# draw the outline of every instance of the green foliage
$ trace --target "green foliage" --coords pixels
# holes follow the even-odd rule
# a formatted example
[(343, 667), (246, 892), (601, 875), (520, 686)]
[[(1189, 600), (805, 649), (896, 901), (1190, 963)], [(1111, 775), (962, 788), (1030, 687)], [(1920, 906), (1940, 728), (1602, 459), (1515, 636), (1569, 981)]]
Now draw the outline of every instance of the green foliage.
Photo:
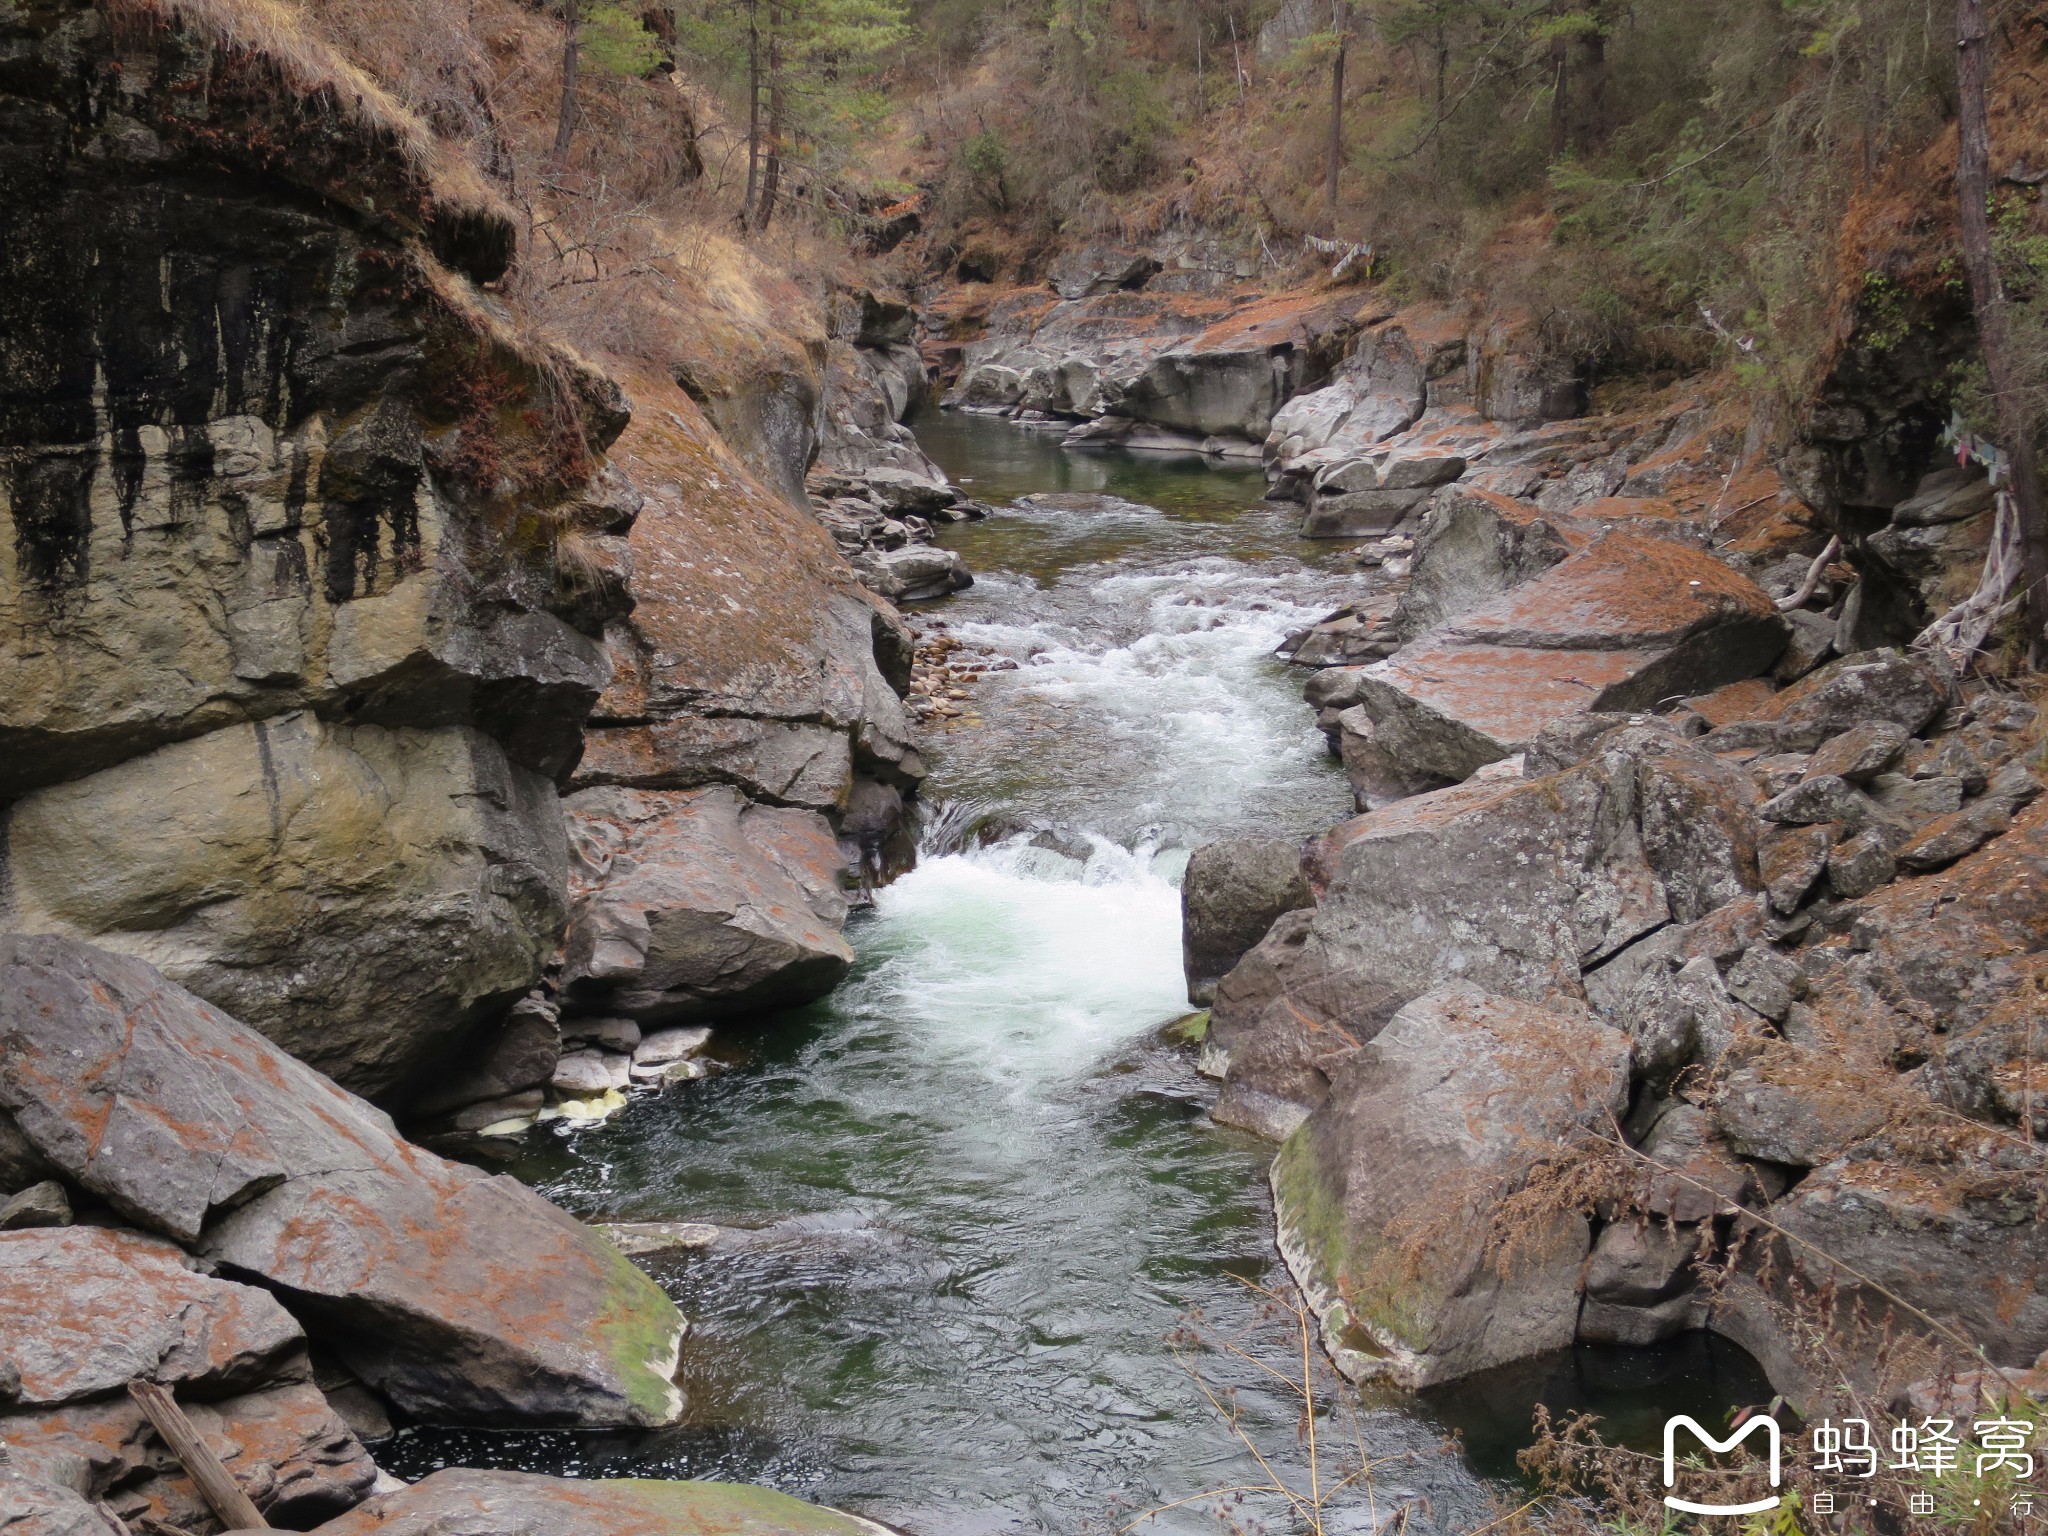
[(662, 62), (661, 42), (645, 25), (636, 11), (624, 4), (609, 3), (592, 6), (585, 15), (579, 35), (583, 57), (594, 67), (612, 74), (640, 78), (651, 75)]
[(750, 49), (757, 52), (763, 94), (779, 102), (781, 117), (775, 127), (778, 151), (787, 159), (804, 160), (828, 171), (842, 162), (859, 138), (886, 118), (890, 104), (878, 81), (889, 60), (913, 35), (903, 0), (754, 0), (675, 0), (678, 51), (729, 100), (739, 121), (745, 123)]

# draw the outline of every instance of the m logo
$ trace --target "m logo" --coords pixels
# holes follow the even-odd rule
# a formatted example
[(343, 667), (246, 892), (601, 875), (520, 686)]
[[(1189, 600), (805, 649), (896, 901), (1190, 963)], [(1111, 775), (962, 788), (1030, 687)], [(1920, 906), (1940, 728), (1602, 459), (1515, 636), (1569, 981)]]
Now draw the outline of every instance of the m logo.
[[(1676, 1435), (1680, 1427), (1685, 1428), (1711, 1452), (1722, 1454), (1732, 1451), (1753, 1433), (1761, 1429), (1768, 1443), (1769, 1461), (1769, 1483), (1774, 1488), (1779, 1487), (1781, 1472), (1781, 1442), (1779, 1426), (1770, 1415), (1757, 1415), (1723, 1441), (1715, 1438), (1689, 1416), (1679, 1415), (1667, 1420), (1664, 1430), (1663, 1451), (1663, 1481), (1668, 1489), (1675, 1485), (1677, 1468)], [(1728, 1505), (1697, 1503), (1666, 1494), (1663, 1502), (1673, 1510), (1706, 1515), (1747, 1515), (1772, 1509), (1781, 1502), (1781, 1496), (1776, 1494), (1747, 1503)]]

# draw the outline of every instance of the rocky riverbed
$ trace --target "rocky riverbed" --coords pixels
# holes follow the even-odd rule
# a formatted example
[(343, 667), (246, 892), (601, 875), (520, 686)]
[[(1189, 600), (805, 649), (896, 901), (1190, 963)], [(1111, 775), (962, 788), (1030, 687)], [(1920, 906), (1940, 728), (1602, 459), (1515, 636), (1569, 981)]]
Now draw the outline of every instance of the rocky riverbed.
[[(1365, 1519), (1454, 1536), (1497, 1508), (1443, 1428), (1521, 1419), (1570, 1359), (1671, 1360), (1672, 1408), (1999, 1400), (2040, 1389), (2048, 1352), (2037, 999), (2048, 816), (2034, 688), (1985, 678), (1929, 624), (1971, 589), (2000, 514), (1981, 465), (1939, 456), (1923, 405), (1831, 377), (1811, 421), (1772, 444), (1721, 379), (1598, 397), (1525, 321), (1472, 304), (1403, 307), (1340, 273), (1268, 292), (1262, 262), (1207, 242), (1069, 253), (1047, 287), (835, 288), (816, 320), (728, 331), (727, 357), (582, 356), (505, 301), (519, 214), (423, 122), (267, 11), (63, 0), (7, 13), (0, 279), (0, 667), (0, 1522), (27, 1535), (285, 1528), (513, 1533), (1071, 1529), (1160, 1509), (1154, 1529), (1209, 1529), (1209, 1489), (1307, 1473), (1285, 1375), (1301, 1341), (1266, 1337), (1259, 1301), (1304, 1296), (1344, 1388), (1319, 1399), (1381, 1463)], [(1237, 1391), (1234, 1428), (1202, 1388)]]

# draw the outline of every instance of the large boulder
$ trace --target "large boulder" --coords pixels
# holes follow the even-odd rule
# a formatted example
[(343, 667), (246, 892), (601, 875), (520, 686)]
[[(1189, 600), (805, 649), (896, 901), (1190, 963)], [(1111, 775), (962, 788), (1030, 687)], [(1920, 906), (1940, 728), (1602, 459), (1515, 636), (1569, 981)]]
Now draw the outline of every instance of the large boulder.
[[(12, 214), (0, 254), (0, 453), (13, 531), (0, 549), (0, 808), (29, 795), (3, 833), (15, 907), (0, 926), (42, 925), (148, 955), (195, 988), (372, 1093), (430, 1072), (454, 1034), (536, 980), (561, 907), (559, 814), (546, 790), (576, 762), (584, 720), (610, 672), (596, 633), (617, 605), (604, 546), (632, 523), (632, 497), (592, 472), (629, 414), (620, 391), (573, 354), (516, 331), (474, 286), (501, 277), (517, 240), (511, 212), (466, 175), (450, 178), (400, 148), (409, 130), (377, 109), (296, 114), (272, 87), (308, 45), (288, 17), (245, 46), (214, 48), (180, 25), (125, 36), (103, 12), (60, 5), (20, 18), (0, 110), (16, 127), (0, 160), (0, 192)], [(88, 104), (116, 88), (125, 104), (113, 117)]]
[(2028, 1365), (2048, 1349), (2048, 1296), (2036, 1278), (2048, 1272), (2048, 1209), (2043, 1209), (2043, 1160), (2034, 1156), (2006, 1168), (1899, 1162), (1895, 1159), (1848, 1158), (1818, 1169), (1769, 1212), (1792, 1241), (1785, 1246), (1794, 1272), (1809, 1285), (1839, 1292), (1844, 1306), (1860, 1306), (1877, 1325), (1946, 1345), (1951, 1338), (1928, 1328), (1927, 1315), (1974, 1342), (1998, 1365)]
[[(1331, 1072), (1347, 1052), (1369, 1042), (1396, 1010), (1449, 977), (1516, 999), (1585, 998), (1589, 971), (1611, 987), (1614, 961), (1676, 918), (1686, 925), (1751, 896), (1758, 884), (1752, 810), (1757, 791), (1746, 775), (1657, 728), (1622, 726), (1608, 730), (1581, 762), (1541, 779), (1479, 779), (1402, 800), (1342, 824), (1317, 843), (1306, 863), (1320, 894), (1316, 908), (1286, 917), (1219, 983), (1210, 1026), (1210, 1065), (1226, 1078), (1216, 1117), (1271, 1134), (1322, 1102)], [(1695, 1036), (1685, 1033), (1671, 1048), (1690, 1048)]]
[(605, 788), (583, 791), (564, 802), (572, 825), (575, 903), (566, 941), (565, 994), (578, 1007), (654, 1022), (683, 1022), (745, 1015), (808, 1002), (830, 991), (850, 968), (853, 956), (839, 931), (848, 909), (838, 884), (843, 863), (831, 826), (815, 812), (751, 806), (732, 788), (716, 787), (676, 794)]
[(1626, 711), (1704, 692), (1767, 670), (1785, 643), (1785, 627), (1769, 598), (1754, 583), (1702, 551), (1662, 540), (1611, 532), (1535, 578), (1443, 624), (1361, 675), (1361, 692), (1381, 749), (1411, 769), (1456, 780), (1526, 747), (1542, 728), (1562, 716), (1592, 711)]
[(654, 1425), (671, 1421), (682, 1407), (671, 1378), (683, 1324), (671, 1303), (610, 1245), (516, 1181), (447, 1162), (401, 1140), (382, 1114), (137, 960), (53, 936), (0, 936), (0, 1103), (44, 1159), (138, 1225), (172, 1238), (231, 1271), (261, 1278), (358, 1376), (419, 1417), (508, 1424)]
[(322, 1536), (886, 1536), (874, 1523), (761, 1487), (717, 1482), (556, 1478), (515, 1472), (453, 1469), (436, 1472), (405, 1489), (372, 1500), (322, 1529)]
[(394, 1099), (446, 1059), (468, 1030), (535, 985), (567, 915), (567, 851), (556, 791), (549, 779), (509, 761), (497, 740), (469, 728), (424, 729), (329, 723), (308, 713), (212, 731), (82, 779), (35, 791), (0, 813), (0, 916), (15, 930), (63, 934), (141, 957), (351, 1088)]
[(1424, 516), (1417, 533), (1411, 581), (1396, 610), (1395, 623), (1404, 639), (1411, 639), (1550, 569), (1585, 542), (1584, 536), (1566, 519), (1548, 517), (1533, 505), (1481, 489), (1462, 487), (1437, 495)]
[(1299, 847), (1281, 838), (1245, 838), (1227, 839), (1202, 846), (1191, 855), (1182, 881), (1183, 961), (1191, 1002), (1202, 1006), (1214, 1001), (1217, 982), (1263, 937), (1281, 914), (1309, 904), (1310, 894), (1301, 871)]
[(1573, 1209), (1539, 1205), (1496, 1227), (1506, 1200), (1524, 1188), (1532, 1172), (1578, 1134), (1601, 1131), (1627, 1106), (1630, 1055), (1626, 1038), (1575, 1003), (1536, 1004), (1452, 984), (1415, 999), (1337, 1069), (1328, 1098), (1284, 1144), (1272, 1170), (1282, 1252), (1318, 1310), (1332, 1355), (1345, 1374), (1419, 1388), (1570, 1344), (1578, 1320), (1580, 1272), (1592, 1242), (1586, 1220)]

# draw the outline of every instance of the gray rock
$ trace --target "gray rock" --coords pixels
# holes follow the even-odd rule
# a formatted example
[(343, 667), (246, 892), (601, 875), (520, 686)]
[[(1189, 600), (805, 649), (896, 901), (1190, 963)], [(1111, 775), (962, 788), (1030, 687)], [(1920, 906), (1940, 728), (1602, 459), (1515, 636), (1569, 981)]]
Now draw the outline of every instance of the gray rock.
[(1203, 1053), (1203, 1069), (1226, 1080), (1214, 1112), (1227, 1123), (1262, 1134), (1280, 1128), (1323, 1101), (1334, 1066), (1366, 1040), (1394, 1012), (1402, 998), (1375, 977), (1331, 964), (1325, 944), (1314, 932), (1312, 910), (1282, 914), (1262, 940), (1219, 982)]
[(1641, 709), (1671, 696), (1704, 693), (1765, 670), (1783, 645), (1783, 624), (1761, 589), (1700, 550), (1626, 533), (1609, 533), (1543, 574), (1449, 621), (1363, 674), (1364, 706), (1375, 722), (1379, 745), (1408, 769), (1455, 780), (1526, 747), (1542, 728), (1566, 714)]
[(203, 1396), (222, 1396), (276, 1381), (309, 1379), (302, 1328), (275, 1298), (263, 1290), (208, 1276), (172, 1244), (131, 1231), (80, 1227), (0, 1234), (0, 1357), (18, 1382), (12, 1407), (51, 1407), (117, 1392), (139, 1377)]
[(848, 909), (838, 878), (844, 863), (830, 825), (812, 812), (749, 806), (732, 789), (717, 787), (679, 794), (595, 788), (564, 801), (572, 826), (574, 903), (566, 943), (563, 995), (580, 1008), (629, 1016), (647, 1024), (722, 1019), (807, 1002), (831, 990), (851, 967), (852, 953), (838, 931)]
[(546, 1090), (536, 1087), (493, 1099), (472, 1102), (415, 1128), (420, 1134), (475, 1134), (492, 1127), (523, 1122), (521, 1129), (532, 1123), (546, 1102)]
[(1742, 1068), (1731, 1075), (1721, 1089), (1714, 1108), (1716, 1128), (1727, 1145), (1741, 1156), (1801, 1168), (1819, 1166), (1877, 1131), (1885, 1124), (1886, 1108), (1869, 1094), (1866, 1083), (1818, 1053), (1791, 1047), (1777, 1047), (1763, 1064)]
[(1530, 505), (1488, 492), (1466, 488), (1443, 493), (1433, 501), (1419, 528), (1410, 585), (1397, 612), (1397, 626), (1405, 638), (1412, 638), (1532, 578), (1565, 559), (1574, 545), (1558, 524)]
[[(1605, 1124), (1626, 1106), (1628, 1043), (1577, 1005), (1546, 1006), (1494, 997), (1468, 987), (1445, 987), (1411, 1002), (1369, 1043), (1338, 1067), (1328, 1099), (1283, 1146), (1273, 1173), (1283, 1254), (1317, 1307), (1336, 1361), (1348, 1375), (1382, 1377), (1412, 1389), (1569, 1344), (1576, 1328), (1580, 1269), (1591, 1242), (1584, 1219), (1568, 1212), (1518, 1234), (1517, 1251), (1501, 1262), (1489, 1246), (1489, 1221), (1501, 1197), (1562, 1141)], [(1368, 1355), (1346, 1343), (1351, 1327), (1369, 1334), (1378, 1352)]]
[(1823, 743), (1811, 756), (1806, 772), (1815, 776), (1836, 775), (1852, 782), (1864, 782), (1881, 773), (1897, 757), (1909, 738), (1906, 728), (1891, 721), (1869, 721), (1853, 727)]
[(57, 933), (138, 956), (351, 1088), (396, 1104), (437, 1072), (470, 1032), (537, 984), (566, 912), (566, 849), (558, 794), (551, 779), (510, 762), (496, 740), (472, 729), (363, 726), (299, 714), (214, 731), (75, 782), (40, 790), (0, 812), (15, 931)]
[(1773, 908), (1782, 914), (1795, 912), (1827, 867), (1832, 845), (1830, 830), (1825, 823), (1800, 826), (1773, 825), (1759, 840), (1759, 870)]
[(1895, 823), (1911, 826), (1960, 810), (1964, 797), (1964, 781), (1958, 777), (1914, 779), (1898, 774), (1880, 773), (1870, 783), (1870, 794), (1882, 813)]
[(642, 1425), (670, 1422), (682, 1406), (670, 1379), (683, 1324), (671, 1303), (597, 1237), (519, 1183), (446, 1162), (398, 1139), (388, 1118), (137, 961), (53, 937), (0, 936), (0, 1101), (63, 1175), (148, 1229), (173, 1237), (234, 1272), (258, 1277), (319, 1325), (324, 1341), (362, 1378), (412, 1413), (468, 1421)]
[(963, 560), (953, 552), (929, 546), (914, 546), (893, 550), (864, 550), (850, 559), (863, 581), (876, 593), (893, 602), (922, 601), (944, 596), (971, 587), (973, 579)]
[(582, 1095), (600, 1094), (613, 1090), (623, 1090), (630, 1085), (631, 1057), (594, 1050), (580, 1050), (561, 1055), (553, 1072), (551, 1086), (559, 1092)]
[(1857, 725), (1872, 722), (1896, 724), (1910, 734), (1918, 734), (1944, 708), (1951, 694), (1951, 681), (1931, 661), (1890, 651), (1874, 651), (1841, 657), (1784, 690), (1772, 700), (1768, 715), (1782, 748), (1807, 751)]
[(127, 1536), (128, 1528), (110, 1509), (89, 1499), (73, 1488), (29, 1477), (0, 1460), (0, 1527), (29, 1536)]
[(1352, 538), (1385, 536), (1401, 526), (1428, 496), (1427, 491), (1411, 490), (1370, 490), (1338, 495), (1319, 494), (1301, 523), (1300, 533), (1303, 538)]
[(1946, 867), (1969, 854), (2009, 829), (2013, 813), (2004, 801), (1986, 798), (1926, 824), (1897, 850), (1897, 863), (1909, 870), (1922, 873)]
[(1728, 971), (1725, 982), (1729, 995), (1768, 1019), (1779, 1023), (1785, 1018), (1793, 1003), (1806, 993), (1806, 980), (1796, 960), (1769, 945), (1751, 945)]
[(1200, 1007), (1215, 1001), (1217, 983), (1262, 939), (1280, 914), (1309, 905), (1311, 899), (1296, 845), (1277, 838), (1237, 838), (1204, 845), (1191, 854), (1181, 888), (1183, 923), (1183, 961), (1190, 1001)]
[(1657, 1119), (1643, 1141), (1642, 1151), (1654, 1163), (1645, 1198), (1645, 1210), (1655, 1218), (1683, 1224), (1705, 1221), (1782, 1190), (1782, 1180), (1763, 1185), (1759, 1171), (1737, 1161), (1716, 1133), (1712, 1116), (1705, 1110), (1680, 1100)]
[(1607, 1226), (1595, 1242), (1585, 1270), (1585, 1293), (1589, 1299), (1635, 1307), (1648, 1306), (1668, 1299), (1690, 1284), (1692, 1262), (1698, 1250), (1699, 1234), (1697, 1228), (1654, 1222), (1618, 1221)]
[(695, 1056), (703, 1050), (711, 1038), (711, 1029), (701, 1026), (658, 1030), (646, 1035), (630, 1054), (633, 1066), (666, 1066)]
[(1885, 1293), (1944, 1321), (1978, 1344), (1995, 1361), (2032, 1362), (2048, 1347), (2048, 1291), (2009, 1278), (2048, 1272), (2048, 1224), (2038, 1219), (2038, 1169), (1997, 1171), (1970, 1166), (1917, 1166), (1902, 1171), (1887, 1160), (1846, 1158), (1816, 1170), (1770, 1213), (1800, 1241), (1788, 1246), (1787, 1260), (1806, 1284), (1839, 1289), (1839, 1307), (1860, 1306), (1875, 1325), (1925, 1338), (1928, 1327), (1917, 1317), (1898, 1309)]
[(1804, 610), (1797, 610), (1784, 615), (1788, 626), (1788, 643), (1771, 673), (1776, 681), (1787, 685), (1806, 676), (1833, 654), (1836, 627), (1835, 622), (1824, 615)]
[(443, 1114), (467, 1104), (500, 1099), (550, 1082), (562, 1047), (556, 1006), (536, 993), (515, 1004), (503, 1021), (470, 1042), (471, 1058), (449, 1076), (444, 1086), (431, 1088), (414, 1097), (408, 1112), (421, 1118)]
[(1393, 491), (1422, 488), (1433, 488), (1454, 482), (1464, 475), (1468, 466), (1464, 458), (1453, 455), (1417, 455), (1391, 458), (1384, 467), (1380, 479), (1381, 488)]
[(1851, 901), (1868, 894), (1891, 880), (1897, 872), (1897, 863), (1890, 849), (1887, 830), (1872, 827), (1852, 836), (1834, 848), (1829, 855), (1827, 869), (1829, 885), (1838, 897)]
[(1839, 822), (1852, 829), (1862, 829), (1881, 819), (1880, 812), (1871, 799), (1846, 780), (1833, 774), (1807, 778), (1758, 807), (1757, 815), (1766, 821), (1795, 826)]
[(644, 1036), (640, 1023), (630, 1018), (597, 1017), (565, 1020), (560, 1026), (563, 1048), (570, 1049), (593, 1046), (605, 1051), (629, 1055), (637, 1048)]
[(73, 1212), (63, 1186), (52, 1179), (31, 1186), (0, 1202), (0, 1232), (70, 1226), (73, 1220)]

